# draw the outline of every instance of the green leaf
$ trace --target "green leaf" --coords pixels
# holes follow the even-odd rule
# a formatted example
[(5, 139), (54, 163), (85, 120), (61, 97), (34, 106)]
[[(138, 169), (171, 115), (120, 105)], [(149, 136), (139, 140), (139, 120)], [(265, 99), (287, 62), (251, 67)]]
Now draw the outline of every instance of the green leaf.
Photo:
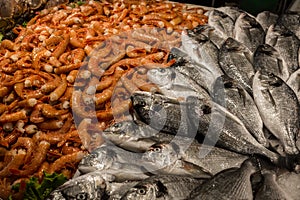
[(80, 6), (84, 4), (86, 2), (84, 1), (79, 1), (76, 3)]
[(25, 21), (21, 24), (25, 27), (27, 26), (27, 22)]
[(1, 32), (0, 35), (0, 42), (1, 42), (4, 36)]

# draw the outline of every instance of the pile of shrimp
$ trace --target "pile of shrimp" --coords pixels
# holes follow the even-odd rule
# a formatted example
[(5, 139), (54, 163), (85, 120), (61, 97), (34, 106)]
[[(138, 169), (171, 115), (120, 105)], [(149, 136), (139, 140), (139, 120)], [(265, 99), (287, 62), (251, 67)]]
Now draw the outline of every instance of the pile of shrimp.
[(12, 185), (19, 183), (24, 183), (32, 176), (37, 177), (42, 180), (43, 172), (52, 173), (62, 173), (68, 178), (72, 177), (80, 160), (92, 149), (104, 143), (101, 131), (116, 121), (122, 120), (129, 116), (131, 105), (130, 94), (136, 90), (153, 91), (159, 90), (156, 86), (147, 80), (147, 69), (167, 67), (172, 65), (175, 61), (167, 59), (170, 48), (180, 46), (181, 42), (180, 37), (182, 30), (194, 28), (207, 22), (204, 9), (197, 7), (189, 7), (183, 4), (160, 1), (120, 1), (108, 2), (88, 1), (81, 5), (74, 3), (55, 7), (42, 11), (27, 23), (27, 27), (16, 27), (13, 31), (19, 36), (13, 41), (7, 40), (1, 41), (0, 52), (0, 190), (0, 198), (7, 199), (10, 194), (15, 199), (22, 199), (22, 192), (12, 192)]

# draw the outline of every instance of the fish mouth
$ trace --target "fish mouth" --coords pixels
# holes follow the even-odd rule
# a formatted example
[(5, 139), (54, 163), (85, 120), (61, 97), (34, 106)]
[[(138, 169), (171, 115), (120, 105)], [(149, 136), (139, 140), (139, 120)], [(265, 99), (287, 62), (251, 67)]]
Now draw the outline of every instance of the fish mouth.
[(79, 165), (78, 170), (81, 174), (86, 174), (92, 172), (97, 171), (97, 168), (90, 166), (80, 166)]

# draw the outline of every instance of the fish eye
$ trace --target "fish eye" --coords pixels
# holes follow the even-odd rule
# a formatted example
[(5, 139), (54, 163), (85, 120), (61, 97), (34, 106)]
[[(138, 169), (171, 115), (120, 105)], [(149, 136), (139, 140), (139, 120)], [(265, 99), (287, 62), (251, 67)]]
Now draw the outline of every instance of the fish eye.
[(87, 194), (85, 193), (80, 193), (76, 195), (76, 199), (79, 200), (83, 200), (87, 199)]
[(155, 152), (161, 152), (161, 148), (157, 147), (156, 147), (152, 150)]
[(120, 128), (122, 125), (119, 123), (115, 123), (113, 126), (116, 128)]
[(141, 195), (145, 195), (146, 193), (146, 189), (144, 188), (139, 188), (138, 190), (137, 188), (137, 193)]
[(201, 108), (204, 114), (210, 114), (211, 112), (211, 108), (210, 107), (206, 105), (202, 105)]
[(158, 71), (162, 73), (165, 73), (167, 71), (163, 68), (159, 68)]

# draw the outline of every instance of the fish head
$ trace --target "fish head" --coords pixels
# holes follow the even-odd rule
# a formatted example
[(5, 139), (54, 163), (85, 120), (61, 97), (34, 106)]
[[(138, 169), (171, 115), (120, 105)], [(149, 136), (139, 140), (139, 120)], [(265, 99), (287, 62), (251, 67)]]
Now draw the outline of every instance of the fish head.
[(205, 35), (201, 33), (193, 31), (194, 30), (187, 30), (187, 33), (189, 37), (191, 37), (199, 43), (202, 44), (200, 43), (204, 43), (210, 40), (209, 39), (206, 35)]
[(168, 61), (173, 60), (171, 59), (176, 59), (176, 63), (178, 63), (178, 60), (185, 60), (182, 58), (187, 57), (187, 54), (178, 48), (174, 47), (172, 48), (171, 49), (168, 57)]
[(211, 114), (212, 110), (212, 106), (211, 102), (210, 102), (205, 99), (198, 98), (193, 96), (189, 96), (187, 99), (187, 103), (189, 111), (190, 111), (198, 116), (208, 115)]
[(215, 9), (215, 10), (212, 11), (210, 18), (211, 19), (215, 21), (218, 21), (226, 18), (230, 18), (232, 20), (227, 14), (221, 11)]
[(151, 181), (137, 184), (137, 185), (130, 189), (129, 190), (121, 199), (124, 200), (128, 199), (135, 200), (154, 199), (165, 199), (164, 197), (168, 195), (167, 187), (165, 187), (163, 183), (161, 181), (157, 180), (153, 181)]
[(101, 199), (105, 193), (106, 184), (104, 179), (102, 177), (100, 172), (96, 172), (92, 173), (86, 174), (70, 180), (65, 183), (52, 192), (47, 199), (56, 200), (62, 200), (67, 199), (65, 200), (73, 199), (82, 200), (80, 199), (88, 200)]
[(151, 69), (147, 72), (147, 76), (150, 81), (160, 87), (165, 87), (170, 88), (174, 79), (175, 79), (176, 75), (175, 71), (171, 68), (154, 68), (156, 69)]
[(78, 166), (78, 170), (82, 173), (84, 174), (98, 170), (99, 171), (104, 170), (112, 166), (116, 159), (117, 155), (112, 149), (110, 149), (103, 145), (103, 146), (100, 147), (94, 150), (89, 154), (82, 159)]
[(274, 74), (273, 73), (269, 73), (267, 72), (261, 73), (258, 71), (257, 77), (260, 81), (262, 86), (269, 89), (273, 88), (280, 87), (284, 84), (284, 81), (280, 78)]
[(155, 168), (164, 168), (174, 164), (179, 158), (180, 156), (179, 154), (180, 148), (178, 145), (173, 142), (168, 143), (166, 142), (162, 142), (153, 145), (143, 154), (142, 159), (147, 164), (155, 166)]
[(262, 44), (258, 46), (255, 52), (255, 56), (254, 54), (255, 57), (261, 55), (266, 55), (271, 57), (275, 57), (273, 58), (278, 57), (276, 58), (280, 57), (280, 56), (276, 49), (270, 45), (268, 44)]
[(230, 37), (226, 39), (221, 48), (221, 51), (229, 52), (232, 51), (241, 51), (245, 48), (241, 43), (234, 39)]
[(122, 139), (126, 139), (133, 136), (137, 134), (138, 126), (138, 125), (133, 122), (135, 121), (133, 121), (127, 120), (129, 121), (125, 121), (117, 122), (112, 125), (103, 131), (103, 136), (112, 141), (114, 141), (115, 138)]

